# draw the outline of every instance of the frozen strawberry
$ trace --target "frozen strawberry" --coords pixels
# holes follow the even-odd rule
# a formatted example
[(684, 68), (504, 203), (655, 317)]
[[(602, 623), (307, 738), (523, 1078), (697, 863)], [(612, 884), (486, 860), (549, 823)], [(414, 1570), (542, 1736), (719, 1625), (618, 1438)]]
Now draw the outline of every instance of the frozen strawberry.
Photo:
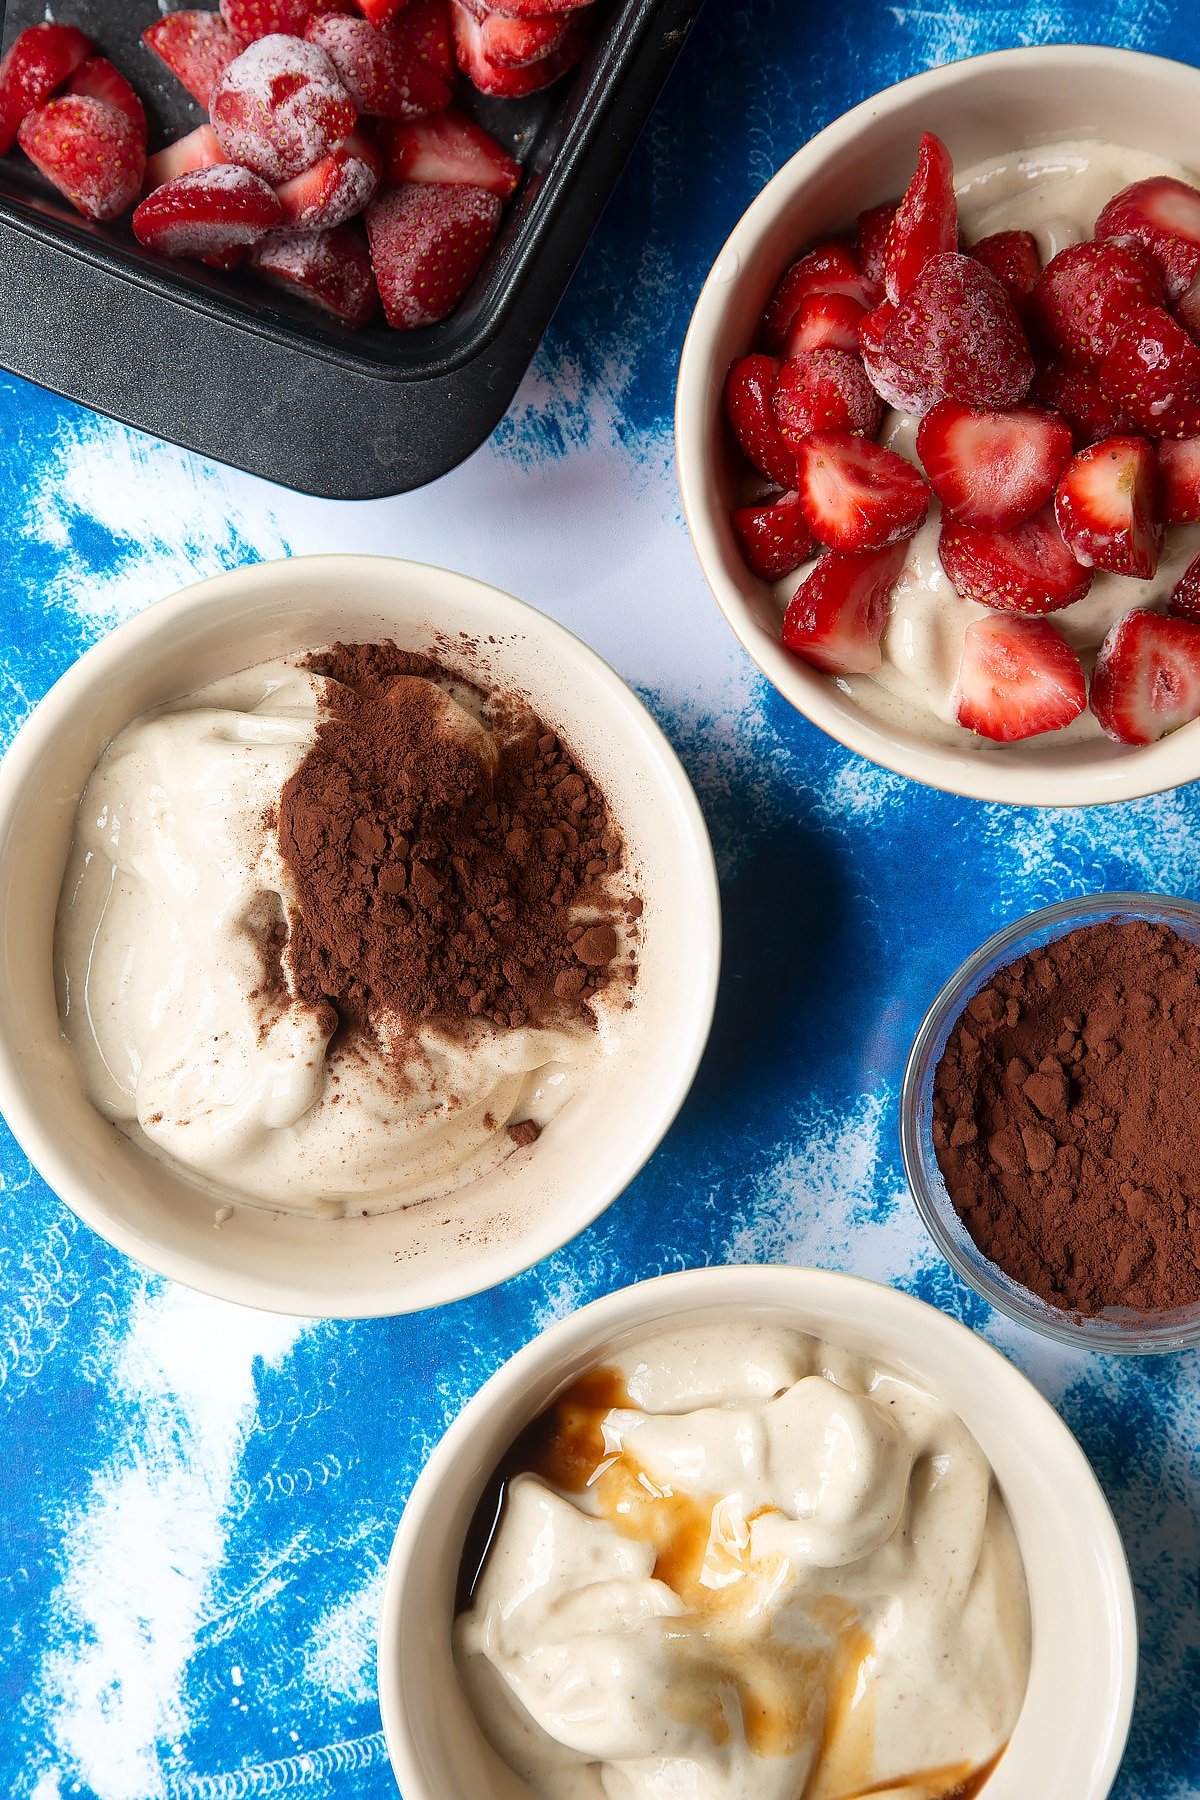
[(763, 333), (771, 347), (781, 350), (785, 347), (794, 316), (802, 301), (812, 295), (845, 295), (855, 299), (864, 307), (874, 305), (878, 298), (878, 288), (864, 276), (852, 250), (843, 243), (830, 242), (819, 245), (790, 266), (774, 290), (763, 317)]
[(921, 474), (900, 455), (871, 440), (841, 430), (814, 433), (797, 447), (798, 490), (808, 522), (817, 541), (844, 553), (878, 549), (912, 536), (928, 514), (930, 491)]
[(25, 117), (17, 134), (21, 148), (38, 169), (66, 196), (77, 210), (94, 221), (114, 220), (138, 199), (145, 168), (145, 138), (122, 111), (83, 94), (52, 100)]
[(1166, 616), (1148, 609), (1136, 609), (1122, 616), (1108, 633), (1097, 656), (1091, 687), (1091, 709), (1107, 734), (1120, 743), (1145, 745), (1200, 716), (1200, 626), (1187, 618)]
[(762, 354), (755, 354), (735, 360), (729, 369), (724, 390), (724, 404), (727, 418), (743, 454), (760, 473), (787, 489), (795, 488), (795, 458), (782, 437), (774, 414), (772, 399), (780, 367), (775, 358)]
[(310, 18), (326, 13), (343, 13), (352, 9), (344, 0), (219, 0), (221, 16), (231, 31), (244, 43), (275, 34), (301, 36)]
[(241, 268), (245, 262), (248, 254), (246, 246), (238, 245), (221, 251), (216, 251), (194, 259), (205, 266), (215, 268), (224, 272), (231, 272)]
[(887, 623), (891, 597), (905, 560), (905, 545), (901, 543), (858, 554), (824, 553), (801, 583), (787, 609), (782, 628), (783, 645), (823, 672), (845, 675), (875, 672), (881, 665), (880, 641)]
[(50, 98), (93, 53), (94, 47), (90, 39), (74, 26), (46, 23), (33, 26), (20, 33), (0, 62), (0, 155), (11, 149), (22, 121)]
[(1059, 412), (1070, 428), (1077, 447), (1082, 447), (1108, 436), (1126, 435), (1133, 430), (1133, 425), (1104, 391), (1096, 375), (1055, 363), (1038, 365), (1029, 394), (1030, 399)]
[(1170, 615), (1200, 623), (1200, 555), (1188, 567), (1173, 589), (1168, 608)]
[(355, 125), (356, 109), (327, 54), (317, 46), (292, 36), (269, 35), (253, 42), (218, 78), (210, 97), (211, 123), (225, 156), (273, 183), (285, 181), (309, 168), (345, 138)]
[(1085, 708), (1086, 694), (1083, 672), (1076, 652), (1046, 619), (1010, 616), (976, 618), (966, 628), (954, 697), (958, 724), (992, 741), (1011, 742), (1067, 727)]
[(1039, 512), (1051, 499), (1072, 454), (1072, 436), (1065, 421), (1037, 408), (996, 411), (973, 409), (949, 399), (938, 404), (923, 418), (916, 439), (916, 449), (931, 485), (945, 512), (963, 523), (990, 526), (1006, 530)]
[(142, 40), (163, 62), (201, 105), (207, 107), (211, 89), (222, 72), (245, 48), (217, 12), (186, 10), (167, 14), (143, 31)]
[(481, 49), (486, 60), (498, 68), (523, 68), (540, 61), (561, 48), (573, 23), (569, 14), (557, 13), (541, 18), (514, 18), (494, 10), (487, 0), (461, 0), (481, 25)]
[(958, 215), (953, 183), (953, 163), (946, 145), (934, 134), (925, 132), (921, 138), (916, 171), (900, 203), (888, 234), (884, 257), (884, 283), (886, 298), (896, 304), (907, 294), (932, 258), (958, 249)]
[(276, 194), (262, 179), (235, 164), (224, 164), (178, 176), (144, 199), (133, 215), (133, 231), (141, 245), (167, 256), (200, 259), (222, 256), (227, 251), (253, 243), (281, 222), (282, 210)]
[[(583, 11), (592, 4), (594, 0), (484, 0), (488, 10), (518, 19), (533, 20), (564, 14), (568, 15)], [(472, 0), (473, 5), (479, 0)]]
[(1160, 176), (1136, 182), (1109, 201), (1096, 220), (1094, 235), (1097, 239), (1138, 240), (1146, 247), (1159, 267), (1169, 301), (1180, 297), (1200, 271), (1200, 191), (1174, 177)]
[(1144, 438), (1114, 436), (1077, 453), (1063, 477), (1055, 501), (1055, 513), (1062, 534), (1078, 563), (1143, 580), (1151, 579), (1156, 572), (1163, 541), (1163, 528), (1158, 515), (1158, 474), (1153, 448)]
[(484, 188), (505, 200), (511, 196), (520, 181), (521, 166), (495, 139), (465, 115), (452, 108), (429, 119), (384, 124), (379, 139), (386, 181), (395, 184), (405, 181), (459, 183)]
[(204, 124), (149, 158), (145, 169), (144, 188), (148, 194), (177, 176), (223, 163), (225, 159), (210, 126)]
[(897, 211), (896, 205), (884, 204), (860, 212), (857, 219), (856, 243), (858, 260), (864, 275), (882, 290), (884, 278), (884, 262), (887, 238)]
[(478, 273), (499, 226), (502, 206), (498, 197), (482, 189), (456, 184), (405, 183), (379, 196), (367, 210), (366, 221), (375, 276), (389, 325), (406, 330), (434, 323), (454, 309)]
[(1155, 263), (1140, 243), (1081, 242), (1059, 252), (1040, 275), (1033, 295), (1032, 310), (1043, 336), (1065, 362), (1087, 369), (1094, 368), (1106, 353), (1118, 329), (1136, 308), (1161, 303), (1162, 285)]
[(1174, 304), (1174, 315), (1194, 339), (1200, 342), (1200, 276), (1199, 274)]
[(969, 256), (948, 252), (931, 257), (897, 306), (887, 303), (866, 317), (860, 328), (860, 342), (868, 375), (883, 399), (905, 411), (922, 414), (941, 399), (952, 398), (973, 406), (1000, 407), (1018, 405), (1031, 383), (1034, 367), (1025, 334), (1009, 296), (991, 272)]
[(567, 73), (580, 59), (590, 38), (590, 28), (583, 19), (572, 20), (554, 49), (539, 59), (521, 66), (493, 61), (487, 50), (487, 22), (476, 17), (462, 0), (450, 0), (450, 20), (455, 58), (458, 66), (479, 92), (494, 97), (521, 98), (547, 87)]
[(331, 230), (297, 232), (273, 231), (256, 243), (250, 254), (250, 266), (261, 279), (296, 292), (355, 330), (369, 324), (378, 310), (378, 297), (367, 248), (357, 231), (344, 227)]
[(1023, 311), (1038, 281), (1042, 267), (1036, 240), (1032, 233), (1022, 230), (1007, 230), (988, 235), (969, 248), (968, 254), (984, 265), (1003, 286), (1019, 312)]
[(1037, 615), (1056, 611), (1083, 598), (1090, 588), (1093, 572), (1076, 561), (1057, 524), (1052, 507), (1048, 506), (1035, 516), (1006, 531), (944, 519), (938, 550), (944, 571), (961, 597), (1003, 612)]
[(804, 351), (826, 348), (839, 350), (858, 355), (858, 326), (866, 312), (860, 301), (847, 294), (810, 294), (802, 299), (793, 315), (786, 341), (785, 354), (789, 359)]
[(282, 210), (282, 227), (291, 230), (331, 229), (362, 213), (378, 188), (381, 174), (381, 156), (374, 143), (357, 129), (335, 149), (306, 171), (275, 188)]
[(827, 429), (843, 430), (873, 436), (878, 429), (882, 412), (880, 402), (865, 374), (861, 358), (843, 351), (823, 349), (801, 352), (784, 363), (779, 372), (771, 402), (777, 425), (786, 445), (793, 449), (813, 431)]
[(414, 119), (445, 110), (452, 94), (448, 83), (413, 53), (363, 19), (328, 14), (309, 21), (304, 36), (327, 54), (361, 115), (400, 120)]
[(1200, 435), (1200, 348), (1164, 308), (1148, 306), (1136, 309), (1116, 333), (1100, 366), (1100, 380), (1106, 394), (1132, 421), (1137, 429), (1162, 438), (1184, 438)]
[(1200, 437), (1190, 439), (1162, 440), (1156, 449), (1159, 477), (1159, 516), (1168, 525), (1200, 522)]
[(740, 543), (744, 559), (752, 572), (768, 582), (782, 579), (816, 554), (817, 548), (806, 520), (799, 495), (792, 492), (734, 510), (732, 523)]
[(358, 0), (359, 7), (373, 23), (383, 26), (387, 20), (378, 16), (380, 8), (390, 6), (388, 31), (395, 41), (449, 82), (453, 81), (457, 73), (450, 25), (448, 0), (402, 0), (400, 9), (388, 0)]
[(103, 57), (95, 57), (84, 62), (72, 77), (65, 90), (69, 95), (83, 95), (100, 101), (113, 107), (125, 115), (138, 132), (144, 145), (147, 131), (146, 114), (141, 101), (128, 81), (113, 64)]

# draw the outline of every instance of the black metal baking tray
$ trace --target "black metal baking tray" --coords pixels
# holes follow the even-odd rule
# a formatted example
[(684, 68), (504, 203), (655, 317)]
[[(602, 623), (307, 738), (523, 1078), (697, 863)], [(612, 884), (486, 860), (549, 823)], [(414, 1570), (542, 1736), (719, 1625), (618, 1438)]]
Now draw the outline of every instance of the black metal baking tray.
[[(594, 46), (573, 76), (524, 101), (489, 101), (469, 90), (462, 103), (524, 163), (525, 175), (485, 267), (453, 317), (420, 332), (398, 333), (380, 325), (356, 334), (272, 288), (142, 252), (125, 223), (98, 227), (79, 217), (17, 151), (0, 160), (0, 365), (128, 423), (252, 473), (316, 495), (348, 499), (378, 497), (417, 488), (457, 465), (488, 436), (506, 409), (703, 0), (597, 0), (605, 10)], [(61, 0), (54, 17), (80, 25), (132, 81), (147, 104), (152, 149), (190, 129), (205, 116), (140, 41), (140, 31), (166, 11), (157, 0)], [(46, 16), (45, 0), (7, 0), (2, 46)]]

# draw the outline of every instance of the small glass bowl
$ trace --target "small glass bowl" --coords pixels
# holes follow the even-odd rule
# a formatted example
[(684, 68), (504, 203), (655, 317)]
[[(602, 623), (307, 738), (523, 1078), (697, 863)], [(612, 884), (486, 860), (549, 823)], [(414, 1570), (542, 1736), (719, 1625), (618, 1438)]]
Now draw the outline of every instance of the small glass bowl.
[(1200, 905), (1186, 900), (1133, 893), (1110, 893), (1062, 902), (1039, 910), (991, 936), (942, 988), (919, 1029), (905, 1070), (900, 1103), (901, 1149), (907, 1179), (922, 1218), (938, 1248), (961, 1277), (992, 1306), (1031, 1329), (1064, 1344), (1119, 1354), (1163, 1353), (1200, 1345), (1200, 1305), (1153, 1314), (1113, 1307), (1096, 1316), (1082, 1316), (1054, 1307), (1011, 1279), (979, 1250), (953, 1207), (937, 1162), (932, 1137), (932, 1103), (935, 1072), (951, 1032), (970, 999), (1003, 967), (1079, 927), (1106, 918), (1162, 923), (1193, 942), (1200, 943)]

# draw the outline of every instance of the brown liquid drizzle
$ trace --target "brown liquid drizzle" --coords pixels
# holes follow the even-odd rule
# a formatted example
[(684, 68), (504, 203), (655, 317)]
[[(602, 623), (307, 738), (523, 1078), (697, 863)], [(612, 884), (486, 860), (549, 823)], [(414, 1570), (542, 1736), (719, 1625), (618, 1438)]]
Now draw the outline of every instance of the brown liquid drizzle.
[(693, 1498), (657, 1484), (629, 1453), (619, 1449), (606, 1423), (613, 1408), (634, 1409), (623, 1376), (617, 1369), (601, 1367), (581, 1376), (517, 1437), (485, 1489), (466, 1535), (455, 1609), (469, 1610), (502, 1514), (508, 1483), (519, 1474), (535, 1474), (565, 1494), (590, 1491), (601, 1515), (623, 1534), (655, 1547), (654, 1577), (675, 1592), (693, 1619), (663, 1620), (665, 1640), (679, 1676), (663, 1700), (672, 1717), (706, 1732), (720, 1746), (731, 1735), (723, 1697), (734, 1688), (747, 1746), (763, 1758), (795, 1754), (811, 1734), (814, 1710), (824, 1709), (820, 1749), (800, 1800), (865, 1800), (894, 1791), (928, 1792), (940, 1800), (976, 1800), (1004, 1751), (978, 1770), (965, 1763), (871, 1783), (875, 1736), (869, 1668), (875, 1645), (850, 1606), (832, 1597), (814, 1603), (810, 1616), (829, 1641), (824, 1650), (779, 1639), (754, 1616), (787, 1568), (784, 1559), (750, 1559), (750, 1518), (735, 1516), (719, 1497)]

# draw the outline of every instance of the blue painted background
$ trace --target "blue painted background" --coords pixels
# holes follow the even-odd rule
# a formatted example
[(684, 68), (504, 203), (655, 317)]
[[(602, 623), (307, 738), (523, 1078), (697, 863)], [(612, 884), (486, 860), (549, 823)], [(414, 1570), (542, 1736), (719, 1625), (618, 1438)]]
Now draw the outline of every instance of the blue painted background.
[(497, 1364), (550, 1319), (628, 1280), (700, 1261), (779, 1259), (850, 1268), (910, 1289), (968, 1320), (1032, 1374), (1082, 1439), (1118, 1515), (1134, 1566), (1143, 1620), (1145, 1676), (1118, 1800), (1200, 1797), (1200, 1389), (1195, 1358), (1125, 1364), (1055, 1351), (987, 1312), (932, 1255), (903, 1187), (894, 1124), (901, 1061), (924, 1006), (945, 974), (995, 926), (1041, 902), (1109, 885), (1200, 895), (1200, 802), (1185, 793), (1098, 813), (1028, 814), (935, 796), (849, 757), (777, 702), (733, 643), (694, 569), (669, 463), (673, 373), (693, 295), (727, 230), (768, 175), (813, 131), (871, 91), (934, 62), (1001, 45), (1090, 38), (1200, 58), (1200, 21), (1190, 0), (837, 7), (801, 0), (711, 0), (509, 418), (472, 462), (424, 493), (352, 509), (307, 500), (209, 465), (0, 376), (0, 705), (6, 737), (71, 659), (126, 614), (185, 581), (263, 555), (364, 548), (450, 562), (519, 592), (579, 629), (644, 692), (688, 762), (712, 828), (723, 879), (728, 949), (714, 1036), (693, 1094), (660, 1153), (620, 1202), (576, 1243), (503, 1289), (429, 1316), (360, 1324), (305, 1324), (237, 1311), (145, 1276), (74, 1222), (6, 1137), (0, 1143), (1, 1791), (19, 1800), (226, 1800), (283, 1792), (383, 1800), (393, 1792), (375, 1704), (373, 1639), (384, 1561), (407, 1490), (441, 1429)]

